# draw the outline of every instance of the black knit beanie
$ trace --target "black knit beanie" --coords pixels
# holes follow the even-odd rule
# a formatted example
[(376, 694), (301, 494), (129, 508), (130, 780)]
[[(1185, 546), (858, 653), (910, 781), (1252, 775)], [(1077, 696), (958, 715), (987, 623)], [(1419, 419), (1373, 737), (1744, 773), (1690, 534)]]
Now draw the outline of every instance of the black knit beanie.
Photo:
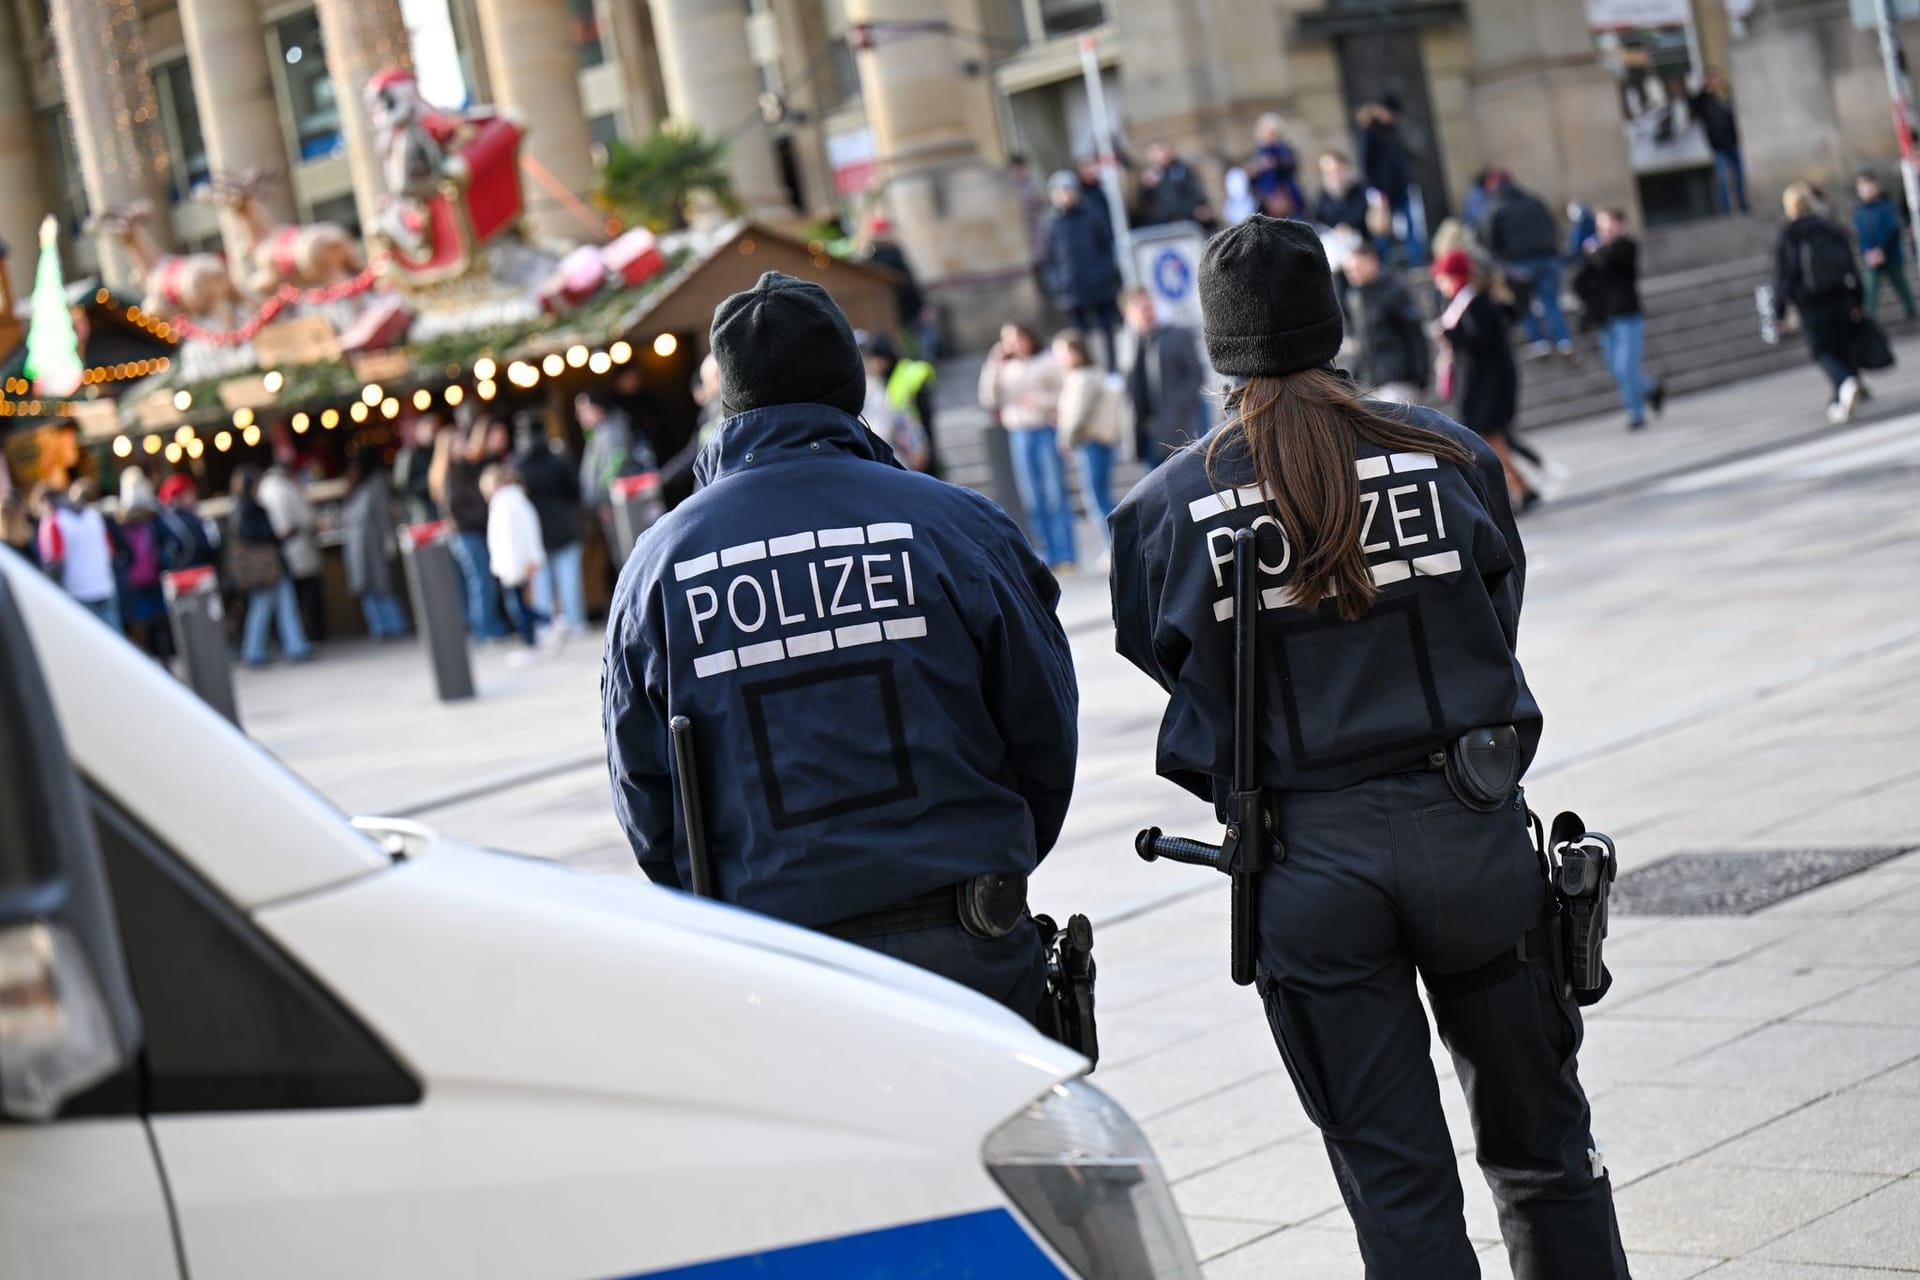
[(1256, 215), (1214, 236), (1207, 244), (1200, 264), (1198, 285), (1208, 357), (1216, 372), (1232, 377), (1282, 376), (1331, 364), (1342, 344), (1343, 320), (1325, 251), (1316, 231), (1305, 222)]
[(709, 343), (720, 372), (722, 412), (728, 416), (775, 405), (813, 403), (825, 404), (857, 416), (865, 404), (865, 366), (848, 320), (820, 285), (768, 271), (751, 290), (728, 296), (715, 311)]

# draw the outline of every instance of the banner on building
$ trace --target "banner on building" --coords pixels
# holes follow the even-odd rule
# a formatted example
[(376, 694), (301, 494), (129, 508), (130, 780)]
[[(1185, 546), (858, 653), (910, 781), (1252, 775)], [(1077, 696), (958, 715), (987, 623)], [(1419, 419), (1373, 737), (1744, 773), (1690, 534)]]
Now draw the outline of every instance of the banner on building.
[(1631, 164), (1637, 174), (1661, 173), (1710, 165), (1713, 157), (1689, 99), (1703, 73), (1689, 0), (1587, 0), (1588, 23), (1602, 62), (1616, 79)]
[(827, 135), (827, 152), (837, 192), (843, 196), (854, 196), (867, 191), (873, 184), (877, 172), (872, 131), (865, 127), (855, 130)]

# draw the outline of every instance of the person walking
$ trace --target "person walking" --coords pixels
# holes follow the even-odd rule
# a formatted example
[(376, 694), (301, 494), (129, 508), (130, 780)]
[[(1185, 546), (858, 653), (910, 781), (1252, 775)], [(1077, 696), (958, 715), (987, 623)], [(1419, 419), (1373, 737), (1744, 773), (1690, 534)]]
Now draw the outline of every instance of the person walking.
[(1003, 327), (999, 341), (989, 354), (979, 381), (979, 403), (1007, 433), (1018, 493), (1042, 555), (1057, 575), (1071, 573), (1076, 563), (1074, 524), (1057, 430), (1061, 374), (1050, 353), (1041, 348), (1035, 335), (1023, 325), (1009, 324)]
[(1553, 214), (1542, 199), (1520, 187), (1509, 174), (1497, 171), (1488, 179), (1493, 186), (1482, 235), (1486, 249), (1504, 270), (1510, 282), (1523, 289), (1527, 299), (1520, 318), (1529, 344), (1528, 355), (1537, 358), (1557, 351), (1564, 356), (1573, 355), (1573, 343), (1560, 298), (1563, 278), (1562, 246)]
[(157, 524), (160, 532), (164, 568), (168, 571), (200, 567), (218, 567), (221, 542), (218, 527), (197, 511), (197, 495), (192, 477), (176, 473), (165, 478), (159, 486), (157, 494), (159, 505)]
[(893, 342), (884, 335), (875, 335), (862, 345), (869, 375), (882, 386), (887, 405), (892, 412), (907, 419), (913, 435), (918, 439), (918, 461), (908, 465), (937, 477), (942, 474), (934, 427), (936, 367), (928, 361), (903, 357)]
[[(1221, 537), (1253, 530), (1262, 595), (1257, 717), (1265, 732), (1258, 765), (1277, 857), (1256, 880), (1257, 988), (1282, 1061), (1327, 1150), (1372, 1280), (1476, 1280), (1482, 1263), (1466, 1229), (1455, 1145), (1443, 1111), (1416, 974), (1465, 1093), (1475, 1144), (1516, 1280), (1628, 1280), (1628, 1264), (1578, 1065), (1583, 1014), (1533, 946), (1552, 908), (1518, 786), (1539, 742), (1542, 717), (1514, 649), (1527, 567), (1496, 459), (1478, 438), (1437, 412), (1370, 401), (1330, 368), (1343, 334), (1325, 251), (1305, 226), (1256, 218), (1209, 243), (1198, 276), (1209, 358), (1220, 373), (1238, 379), (1226, 425), (1140, 483), (1114, 513), (1113, 611), (1119, 652), (1169, 693), (1157, 754), (1159, 773), (1226, 812), (1233, 793), (1234, 621)], [(1490, 739), (1486, 772), (1472, 783), (1431, 763)]]
[(1298, 157), (1284, 137), (1284, 121), (1277, 113), (1265, 113), (1256, 122), (1254, 151), (1250, 167), (1254, 193), (1263, 207), (1275, 194), (1284, 194), (1290, 207), (1300, 216), (1306, 209), (1306, 202), (1298, 178)]
[(1050, 301), (1084, 333), (1100, 333), (1108, 369), (1118, 368), (1114, 339), (1119, 323), (1117, 300), (1121, 283), (1111, 221), (1083, 198), (1081, 181), (1075, 174), (1064, 170), (1051, 175), (1047, 189), (1053, 212), (1044, 229), (1040, 269)]
[(1518, 406), (1519, 378), (1510, 342), (1510, 317), (1489, 291), (1489, 272), (1461, 249), (1444, 253), (1434, 266), (1434, 284), (1448, 304), (1436, 325), (1445, 344), (1447, 369), (1459, 422), (1486, 441), (1502, 465), (1510, 502), (1523, 512), (1538, 502), (1540, 496), (1515, 465), (1512, 434)]
[[(1420, 222), (1414, 207), (1415, 180), (1412, 160), (1397, 121), (1403, 103), (1398, 95), (1390, 92), (1376, 102), (1361, 106), (1356, 117), (1359, 129), (1358, 158), (1366, 186), (1381, 196), (1391, 220), (1391, 236), (1382, 238), (1400, 243), (1405, 267), (1421, 266), (1426, 260)], [(1381, 245), (1382, 258), (1390, 256), (1387, 243)]]
[(405, 614), (394, 593), (390, 554), (393, 531), (391, 492), (377, 449), (363, 447), (348, 456), (346, 476), (349, 491), (342, 507), (341, 522), (343, 568), (348, 592), (359, 601), (370, 636), (377, 642), (401, 638), (411, 633)]
[(121, 473), (118, 527), (119, 575), (117, 584), (123, 625), (129, 638), (151, 656), (164, 662), (172, 658), (174, 650), (169, 611), (162, 583), (164, 561), (163, 538), (158, 519), (158, 502), (151, 483), (143, 471), (132, 467)]
[(305, 636), (312, 643), (324, 642), (327, 632), (321, 576), (322, 560), (316, 536), (317, 517), (294, 470), (298, 463), (291, 444), (283, 440), (275, 446), (275, 462), (259, 480), (258, 494), (260, 505), (266, 510), (281, 541), (282, 556), (300, 612)]
[(1776, 322), (1783, 322), (1791, 306), (1804, 333), (1813, 362), (1827, 377), (1833, 390), (1827, 412), (1829, 423), (1839, 425), (1850, 420), (1867, 392), (1853, 353), (1854, 335), (1864, 314), (1864, 291), (1850, 241), (1844, 229), (1818, 212), (1813, 188), (1803, 181), (1789, 185), (1782, 198), (1787, 221), (1776, 242), (1773, 308)]
[(1339, 152), (1327, 151), (1319, 157), (1318, 165), (1321, 178), (1321, 190), (1313, 205), (1312, 221), (1323, 227), (1348, 230), (1357, 239), (1368, 239), (1367, 217), (1369, 208), (1366, 189), (1357, 179), (1348, 158)]
[(230, 490), (232, 506), (228, 575), (235, 589), (247, 598), (241, 661), (255, 669), (267, 665), (269, 640), (277, 626), (280, 649), (288, 661), (301, 662), (312, 656), (291, 577), (286, 566), (282, 535), (259, 498), (262, 473), (258, 467), (244, 464), (234, 470)]
[(1731, 99), (1728, 79), (1718, 68), (1708, 67), (1700, 86), (1688, 99), (1689, 111), (1701, 124), (1713, 158), (1718, 209), (1725, 214), (1749, 212), (1737, 118)]
[(1359, 314), (1360, 349), (1359, 372), (1362, 382), (1381, 400), (1403, 404), (1418, 403), (1432, 384), (1433, 357), (1425, 319), (1399, 273), (1383, 263), (1373, 243), (1363, 240), (1350, 250), (1341, 267)]
[(1639, 290), (1638, 245), (1628, 232), (1625, 212), (1613, 208), (1596, 214), (1596, 238), (1575, 278), (1574, 289), (1599, 333), (1601, 352), (1619, 391), (1630, 431), (1645, 428), (1649, 406), (1656, 415), (1663, 411), (1665, 398), (1664, 384), (1649, 378), (1644, 369), (1645, 322)]
[(492, 571), (500, 586), (510, 624), (523, 641), (523, 651), (509, 660), (516, 666), (528, 660), (537, 649), (540, 628), (548, 624), (549, 616), (539, 611), (530, 597), (532, 585), (547, 567), (539, 515), (524, 490), (519, 473), (511, 463), (493, 463), (483, 473), (480, 485), (488, 503), (487, 541)]
[(402, 501), (404, 517), (408, 524), (428, 523), (439, 518), (440, 513), (431, 496), (430, 479), (435, 439), (447, 425), (436, 413), (425, 413), (403, 429), (404, 442), (395, 456), (391, 480), (395, 493)]
[(496, 602), (496, 588), (487, 553), (487, 503), (479, 487), (480, 466), (477, 460), (484, 448), (485, 420), (477, 420), (466, 434), (454, 428), (441, 433), (436, 440), (430, 490), (436, 504), (453, 524), (454, 536), (449, 548), (459, 569), (469, 635), (476, 643), (485, 643), (507, 635)]
[[(1148, 164), (1140, 173), (1136, 226), (1151, 226), (1190, 221), (1210, 232), (1217, 224), (1217, 219), (1200, 177), (1164, 140), (1156, 140), (1148, 147)], [(1277, 165), (1281, 162), (1280, 151), (1276, 148), (1271, 157)], [(1291, 164), (1292, 151), (1285, 148), (1285, 163)], [(1289, 189), (1297, 199), (1298, 189), (1296, 181)]]
[(514, 461), (524, 491), (538, 517), (546, 562), (532, 580), (532, 601), (535, 611), (553, 620), (556, 634), (563, 639), (573, 633), (584, 633), (587, 624), (582, 565), (582, 507), (578, 472), (559, 441), (548, 436), (543, 416), (536, 410), (523, 410), (514, 416), (519, 445)]
[(602, 388), (590, 388), (574, 397), (575, 416), (585, 439), (580, 465), (579, 477), (582, 500), (595, 515), (608, 549), (618, 548), (619, 542), (614, 523), (611, 490), (613, 480), (649, 469), (652, 456), (637, 440), (631, 423), (616, 397)]
[(1864, 171), (1856, 177), (1856, 193), (1859, 202), (1854, 213), (1854, 228), (1864, 267), (1864, 315), (1876, 317), (1882, 283), (1890, 283), (1909, 322), (1916, 317), (1915, 297), (1905, 267), (1905, 246), (1907, 231), (1901, 220), (1899, 205), (1884, 191), (1875, 173)]
[(1125, 319), (1134, 337), (1134, 356), (1126, 376), (1126, 387), (1133, 414), (1136, 454), (1149, 470), (1189, 442), (1207, 433), (1208, 415), (1203, 397), (1206, 369), (1194, 334), (1186, 328), (1161, 324), (1153, 297), (1145, 289), (1134, 289), (1125, 298)]
[[(1045, 996), (1046, 956), (1026, 905), (1026, 879), (1056, 843), (1071, 797), (1077, 754), (1077, 690), (1066, 636), (1055, 613), (1060, 588), (1007, 515), (981, 494), (897, 467), (859, 420), (866, 374), (848, 320), (820, 286), (771, 272), (715, 309), (710, 342), (722, 370), (724, 421), (698, 462), (704, 485), (642, 536), (614, 598), (602, 671), (602, 707), (616, 817), (645, 874), (673, 888), (693, 887), (678, 766), (667, 750), (670, 716), (689, 717), (706, 804), (715, 894), (726, 902), (838, 937), (955, 980), (1032, 1020)], [(762, 560), (734, 553), (764, 547)]]
[(68, 595), (116, 632), (122, 631), (116, 574), (116, 551), (104, 516), (93, 506), (73, 501), (69, 493), (53, 485), (38, 485), (31, 505), (39, 521), (36, 538), (37, 557), (41, 566)]
[(1061, 372), (1058, 418), (1067, 446), (1076, 456), (1087, 513), (1097, 521), (1103, 543), (1108, 539), (1107, 521), (1115, 506), (1112, 478), (1121, 436), (1119, 397), (1109, 384), (1109, 376), (1093, 363), (1083, 334), (1069, 329), (1055, 336), (1052, 345), (1054, 359)]

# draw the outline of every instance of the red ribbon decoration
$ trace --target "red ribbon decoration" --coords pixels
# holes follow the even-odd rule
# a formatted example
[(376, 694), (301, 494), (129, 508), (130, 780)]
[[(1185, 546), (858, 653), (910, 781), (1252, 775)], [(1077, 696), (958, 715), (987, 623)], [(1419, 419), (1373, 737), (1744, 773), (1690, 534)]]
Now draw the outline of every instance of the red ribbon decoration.
[(376, 266), (370, 262), (358, 275), (329, 286), (304, 289), (285, 283), (239, 328), (223, 330), (201, 326), (183, 314), (175, 314), (166, 322), (183, 340), (190, 339), (227, 347), (241, 345), (252, 341), (262, 329), (288, 307), (301, 304), (316, 305), (339, 301), (366, 292), (376, 281)]

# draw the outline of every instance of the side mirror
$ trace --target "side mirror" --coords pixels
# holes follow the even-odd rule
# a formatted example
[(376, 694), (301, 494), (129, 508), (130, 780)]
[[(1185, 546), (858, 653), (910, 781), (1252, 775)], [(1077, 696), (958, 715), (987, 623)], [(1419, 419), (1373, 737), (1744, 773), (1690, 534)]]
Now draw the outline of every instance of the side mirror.
[(9, 551), (0, 554), (0, 681), (0, 1114), (23, 1120), (50, 1120), (67, 1100), (107, 1078), (132, 1058), (140, 1032), (94, 832), (9, 576), (21, 566)]

